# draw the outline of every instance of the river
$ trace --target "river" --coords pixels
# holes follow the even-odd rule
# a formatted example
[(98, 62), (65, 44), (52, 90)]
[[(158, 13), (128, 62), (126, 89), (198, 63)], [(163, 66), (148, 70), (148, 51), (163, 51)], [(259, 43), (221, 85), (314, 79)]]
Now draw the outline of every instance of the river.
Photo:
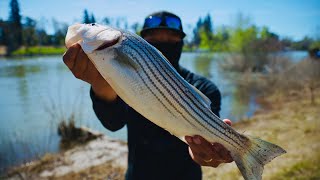
[[(60, 121), (68, 119), (73, 114), (77, 125), (82, 125), (101, 132), (116, 139), (126, 140), (126, 127), (113, 133), (105, 129), (96, 117), (92, 109), (92, 103), (89, 96), (89, 90), (90, 86), (86, 83), (74, 78), (74, 77), (64, 64), (61, 56), (42, 56), (40, 57), (30, 57), (17, 59), (13, 58), (0, 58), (0, 124), (0, 172), (4, 170), (6, 167), (26, 162), (32, 159), (37, 158), (48, 152), (55, 152), (59, 151), (59, 137), (57, 133), (57, 126)], [(252, 116), (259, 106), (255, 101), (254, 95), (250, 96), (249, 101), (242, 101), (235, 92), (235, 88), (231, 81), (224, 76), (218, 65), (221, 55), (219, 54), (201, 56), (197, 53), (183, 53), (181, 63), (183, 66), (192, 71), (207, 77), (217, 85), (222, 94), (222, 103), (220, 117), (227, 118), (236, 121), (243, 118)], [(298, 61), (307, 56), (307, 52), (290, 52), (285, 54), (295, 61)]]

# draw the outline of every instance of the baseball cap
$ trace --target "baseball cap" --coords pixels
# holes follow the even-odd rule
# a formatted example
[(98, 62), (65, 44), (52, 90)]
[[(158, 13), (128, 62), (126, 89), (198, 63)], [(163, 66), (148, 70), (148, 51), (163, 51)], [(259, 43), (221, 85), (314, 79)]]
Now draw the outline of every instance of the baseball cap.
[(147, 32), (153, 29), (168, 29), (176, 32), (180, 34), (183, 39), (186, 35), (183, 31), (181, 19), (176, 15), (172, 13), (165, 11), (159, 11), (161, 12), (156, 12), (151, 14), (146, 17), (144, 23), (143, 28), (141, 32), (141, 36), (144, 37)]

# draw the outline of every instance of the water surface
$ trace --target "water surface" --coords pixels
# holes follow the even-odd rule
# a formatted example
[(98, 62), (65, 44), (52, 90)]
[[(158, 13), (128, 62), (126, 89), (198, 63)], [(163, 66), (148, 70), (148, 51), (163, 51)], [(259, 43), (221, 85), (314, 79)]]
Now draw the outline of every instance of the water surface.
[[(89, 90), (90, 86), (86, 83), (76, 79), (63, 63), (61, 56), (50, 56), (48, 57), (35, 57), (19, 59), (0, 59), (0, 124), (0, 171), (6, 167), (28, 161), (41, 156), (47, 152), (57, 152), (59, 149), (59, 137), (57, 134), (57, 126), (60, 121), (69, 118), (74, 113), (77, 125), (83, 125), (118, 139), (126, 140), (126, 127), (113, 133), (105, 129), (96, 117), (92, 109), (92, 104), (89, 94)], [(192, 71), (207, 77), (215, 83), (221, 91), (222, 95), (221, 117), (230, 119), (236, 121), (244, 117), (250, 117), (260, 107), (255, 103), (254, 93), (245, 97), (238, 93), (236, 88), (230, 79), (226, 78), (225, 73), (221, 71), (218, 64), (222, 59), (222, 54), (209, 54), (183, 53), (181, 63), (183, 66)], [(294, 61), (298, 61), (306, 56), (307, 52), (292, 52), (285, 55), (290, 56)]]

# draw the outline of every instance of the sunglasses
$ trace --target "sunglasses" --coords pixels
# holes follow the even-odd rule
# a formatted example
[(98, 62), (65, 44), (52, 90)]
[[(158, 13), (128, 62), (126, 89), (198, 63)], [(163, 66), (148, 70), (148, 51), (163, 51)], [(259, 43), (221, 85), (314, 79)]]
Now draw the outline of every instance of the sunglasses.
[(161, 26), (165, 26), (173, 29), (180, 30), (181, 30), (181, 23), (180, 19), (176, 18), (177, 17), (166, 16), (162, 17), (154, 16), (149, 16), (149, 17), (145, 19), (145, 28), (153, 28)]

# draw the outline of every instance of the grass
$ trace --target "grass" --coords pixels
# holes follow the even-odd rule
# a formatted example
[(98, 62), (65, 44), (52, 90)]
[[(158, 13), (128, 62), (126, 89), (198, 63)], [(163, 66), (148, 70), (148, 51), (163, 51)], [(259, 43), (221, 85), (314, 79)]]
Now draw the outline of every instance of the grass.
[(27, 47), (22, 47), (12, 53), (13, 56), (24, 56), (41, 55), (52, 55), (63, 54), (66, 50), (66, 48), (65, 47), (61, 47), (45, 46), (34, 46), (36, 47), (31, 47), (25, 48)]
[(44, 170), (50, 166), (50, 163), (54, 161), (57, 157), (53, 154), (48, 153), (39, 159), (39, 160), (31, 162), (32, 163), (27, 163), (20, 167), (17, 167), (12, 169), (3, 177), (0, 176), (0, 180), (2, 178), (13, 177), (17, 177), (17, 176), (23, 179), (26, 177), (28, 177), (28, 179), (32, 179), (33, 176), (37, 174), (39, 174)]
[(92, 167), (84, 170), (77, 173), (70, 173), (64, 176), (62, 176), (54, 179), (60, 180), (71, 179), (101, 179), (116, 180), (120, 180), (124, 179), (124, 175), (126, 170), (124, 167), (115, 167), (110, 163), (106, 163), (101, 165)]
[[(320, 115), (320, 92), (317, 92), (316, 105), (311, 104), (305, 92), (302, 91), (300, 95), (278, 97), (275, 100), (273, 95), (266, 99), (266, 101), (273, 106), (270, 109), (256, 113), (253, 117), (248, 120), (238, 122), (233, 125), (235, 129), (246, 134), (260, 137), (260, 138), (279, 145), (287, 151), (287, 154), (278, 157), (265, 166), (263, 175), (263, 179), (269, 180), (278, 179), (320, 179), (320, 154), (318, 150), (320, 149), (320, 123), (319, 119)], [(238, 169), (234, 163), (220, 165), (219, 168), (213, 168), (203, 167), (203, 179), (224, 179), (229, 180), (238, 179), (242, 179)]]
[(292, 166), (283, 169), (274, 175), (273, 174), (272, 179), (277, 180), (285, 180), (289, 179), (294, 180), (313, 180), (320, 179), (320, 154), (319, 152), (318, 156), (311, 159), (306, 159), (292, 165)]

